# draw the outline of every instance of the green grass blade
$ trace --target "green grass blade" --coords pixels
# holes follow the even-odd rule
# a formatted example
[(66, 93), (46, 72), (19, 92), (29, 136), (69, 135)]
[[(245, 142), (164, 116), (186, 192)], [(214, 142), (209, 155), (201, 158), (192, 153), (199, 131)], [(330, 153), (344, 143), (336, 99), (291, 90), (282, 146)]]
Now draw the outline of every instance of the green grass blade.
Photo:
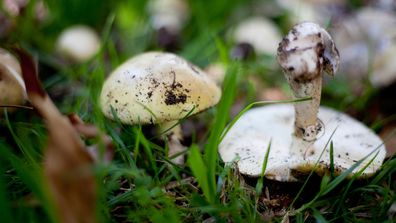
[[(264, 177), (267, 165), (271, 147), (272, 141), (272, 139), (270, 139), (270, 141), (267, 147), (267, 149), (264, 157), (262, 169), (260, 176), (260, 177), (257, 182), (255, 189), (256, 193), (255, 206), (255, 210), (259, 209), (258, 208), (258, 200), (262, 193), (263, 188), (264, 184)], [(254, 212), (254, 221), (256, 221), (257, 216), (257, 212)]]
[(328, 222), (320, 212), (320, 211), (314, 208), (312, 208), (314, 219), (315, 217), (316, 223), (326, 223)]
[(4, 162), (0, 161), (0, 173), (1, 171), (0, 180), (0, 215), (3, 223), (4, 222), (14, 222), (13, 218), (11, 214), (12, 212), (11, 210), (10, 197), (8, 196), (5, 178), (3, 175), (4, 175), (3, 163)]
[(215, 192), (211, 187), (210, 189), (208, 170), (205, 164), (198, 147), (196, 145), (192, 145), (190, 149), (190, 154), (187, 162), (192, 171), (193, 174), (196, 178), (198, 183), (202, 189), (203, 192), (208, 202), (213, 203), (215, 202)]
[(268, 162), (268, 160), (270, 152), (272, 141), (272, 139), (270, 139), (270, 141), (267, 147), (267, 149), (264, 157), (262, 169), (260, 176), (256, 185), (256, 192), (257, 196), (260, 196), (262, 192), (263, 184), (264, 180), (264, 176)]
[(205, 146), (204, 156), (204, 160), (207, 166), (208, 182), (209, 186), (210, 194), (215, 194), (216, 188), (216, 169), (218, 158), (218, 152), (217, 150), (220, 138), (226, 124), (228, 116), (224, 114), (228, 114), (235, 97), (236, 93), (237, 83), (238, 76), (240, 72), (240, 64), (233, 64), (228, 68), (224, 84), (223, 95), (217, 107), (217, 111), (214, 123), (211, 127), (211, 132), (208, 140)]
[(330, 145), (330, 149), (329, 154), (330, 152), (329, 156), (330, 154), (330, 175), (333, 179), (334, 175), (334, 154), (333, 141), (331, 141)]

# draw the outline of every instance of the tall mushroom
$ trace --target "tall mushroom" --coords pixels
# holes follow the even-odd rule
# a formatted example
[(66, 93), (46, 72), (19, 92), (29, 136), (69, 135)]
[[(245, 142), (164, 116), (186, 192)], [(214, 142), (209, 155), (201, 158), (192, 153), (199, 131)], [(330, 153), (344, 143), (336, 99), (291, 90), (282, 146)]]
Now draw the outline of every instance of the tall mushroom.
[[(10, 53), (4, 49), (0, 48), (0, 106), (9, 106), (22, 105), (27, 97), (24, 81), (23, 82), (20, 65), (17, 59)], [(0, 115), (3, 111), (3, 109), (0, 109)]]
[[(180, 145), (181, 133), (180, 126), (177, 124), (178, 120), (183, 118), (189, 114), (194, 114), (213, 106), (219, 101), (221, 95), (221, 91), (217, 85), (199, 68), (174, 54), (157, 52), (149, 52), (135, 56), (124, 63), (119, 67), (108, 77), (103, 86), (100, 98), (101, 107), (106, 117), (114, 120), (113, 109), (121, 122), (128, 124), (160, 124), (162, 130), (166, 130), (175, 125), (177, 125), (166, 135), (169, 139), (169, 158), (185, 149)], [(180, 165), (184, 161), (183, 156), (180, 156), (172, 161)]]
[[(311, 97), (312, 100), (295, 103), (294, 108), (290, 105), (273, 105), (252, 109), (244, 114), (232, 127), (219, 145), (219, 152), (223, 161), (227, 163), (236, 162), (241, 173), (253, 176), (259, 176), (262, 172), (265, 155), (268, 151), (268, 161), (264, 175), (268, 178), (283, 181), (291, 181), (298, 180), (301, 174), (313, 170), (320, 174), (328, 171), (334, 163), (335, 173), (340, 173), (350, 168), (356, 163), (362, 161), (352, 170), (352, 174), (362, 171), (361, 177), (372, 175), (381, 165), (385, 156), (385, 149), (380, 138), (364, 125), (347, 115), (328, 108), (319, 107), (323, 70), (332, 76), (337, 70), (339, 62), (338, 51), (329, 34), (317, 24), (308, 22), (296, 24), (279, 45), (278, 52), (278, 60), (293, 91), (295, 98)], [(330, 148), (329, 141), (333, 141), (333, 154)]]

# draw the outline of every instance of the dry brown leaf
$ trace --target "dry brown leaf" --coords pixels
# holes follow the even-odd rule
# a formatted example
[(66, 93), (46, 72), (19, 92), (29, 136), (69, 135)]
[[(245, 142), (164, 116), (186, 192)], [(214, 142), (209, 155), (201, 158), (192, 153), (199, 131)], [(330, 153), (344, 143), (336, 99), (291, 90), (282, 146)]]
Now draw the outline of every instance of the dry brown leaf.
[(50, 189), (60, 222), (68, 223), (81, 222), (87, 223), (96, 222), (96, 182), (93, 171), (93, 159), (86, 150), (85, 146), (77, 132), (67, 117), (62, 115), (41, 86), (37, 76), (35, 64), (31, 56), (23, 50), (19, 49), (15, 49), (16, 54), (18, 55), (21, 62), (23, 77), (25, 81), (29, 99), (34, 108), (38, 111), (45, 121), (48, 132), (48, 144), (44, 156), (44, 166), (45, 176)]
[[(107, 164), (110, 163), (113, 158), (114, 154), (114, 149), (111, 137), (99, 131), (97, 127), (91, 124), (85, 124), (76, 114), (68, 115), (68, 119), (73, 126), (75, 130), (80, 134), (87, 139), (95, 138), (99, 138), (100, 143), (95, 145), (87, 146), (86, 149), (94, 160), (99, 163), (103, 163)], [(102, 144), (104, 147), (104, 151), (102, 152), (100, 147)]]

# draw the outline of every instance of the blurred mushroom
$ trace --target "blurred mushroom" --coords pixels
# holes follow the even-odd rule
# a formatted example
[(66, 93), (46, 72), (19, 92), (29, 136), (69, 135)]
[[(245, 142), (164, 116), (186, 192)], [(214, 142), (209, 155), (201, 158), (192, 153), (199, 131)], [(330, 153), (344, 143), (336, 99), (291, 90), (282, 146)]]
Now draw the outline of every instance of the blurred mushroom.
[(91, 28), (87, 26), (83, 25), (75, 25), (65, 29), (60, 35), (57, 41), (56, 46), (58, 52), (64, 57), (78, 63), (82, 63), (87, 61), (97, 54), (100, 48), (101, 42), (100, 44), (100, 39), (97, 33)]
[(225, 65), (219, 62), (215, 63), (214, 63), (207, 66), (204, 70), (208, 75), (209, 78), (211, 79), (220, 86), (221, 86), (225, 77), (226, 72), (226, 68)]
[[(4, 49), (0, 48), (0, 106), (9, 106), (22, 105), (27, 98), (26, 90), (24, 82), (22, 77), (20, 65), (17, 59), (10, 53)], [(3, 109), (0, 109), (0, 115), (3, 111)], [(9, 110), (10, 111), (14, 110), (11, 107)]]
[[(276, 53), (276, 45), (281, 39), (281, 35), (276, 25), (271, 21), (263, 17), (252, 17), (241, 22), (235, 29), (233, 35), (234, 40), (237, 44), (232, 50), (231, 55), (233, 58), (240, 59), (244, 59), (254, 52), (259, 55), (264, 54), (272, 55)], [(265, 39), (263, 42), (263, 38)]]
[[(129, 124), (161, 124), (161, 133), (166, 130), (174, 126), (166, 135), (169, 141), (169, 158), (185, 150), (180, 143), (182, 133), (178, 124), (178, 120), (185, 118), (188, 114), (194, 114), (213, 106), (219, 101), (221, 95), (221, 91), (217, 85), (200, 69), (187, 61), (171, 53), (149, 52), (135, 56), (124, 63), (119, 67), (108, 77), (103, 86), (100, 98), (102, 110), (106, 117), (114, 119), (112, 109), (122, 123)], [(172, 160), (174, 163), (181, 164), (185, 162), (183, 156), (179, 156)]]
[(338, 18), (340, 13), (343, 13), (347, 1), (343, 0), (304, 0), (296, 1), (280, 0), (276, 0), (279, 6), (288, 12), (288, 16), (290, 21), (290, 24), (294, 24), (299, 23), (305, 21), (312, 21), (322, 25), (326, 25), (332, 20)]
[(177, 48), (178, 43), (180, 38), (180, 33), (189, 18), (189, 8), (186, 0), (151, 0), (148, 5), (148, 9), (150, 16), (150, 22), (153, 27), (157, 32), (157, 41), (159, 46), (167, 50), (171, 50)]
[[(350, 83), (355, 85), (355, 88), (362, 88), (364, 79), (369, 79), (374, 87), (383, 87), (389, 85), (396, 80), (396, 67), (393, 62), (392, 57), (396, 48), (396, 30), (388, 27), (396, 27), (396, 15), (382, 10), (371, 8), (362, 8), (354, 15), (336, 25), (333, 30), (334, 38), (340, 49), (340, 54), (343, 59), (340, 65), (340, 72), (347, 75), (345, 77), (349, 80), (354, 80)], [(373, 73), (369, 76), (370, 69)]]
[(332, 75), (336, 72), (339, 62), (339, 55), (334, 43), (329, 34), (322, 28), (315, 23), (306, 22), (295, 25), (279, 45), (278, 52), (278, 61), (283, 70), (296, 98), (312, 97), (312, 100), (295, 103), (294, 107), (287, 105), (272, 105), (253, 109), (244, 114), (232, 127), (224, 138), (220, 145), (219, 150), (222, 160), (227, 163), (236, 162), (240, 172), (252, 176), (261, 176), (265, 154), (269, 152), (268, 162), (264, 175), (268, 178), (283, 181), (289, 181), (300, 180), (300, 173), (307, 173), (313, 170), (320, 174), (327, 173), (332, 164), (329, 141), (333, 141), (333, 148), (334, 170), (337, 175), (350, 168), (357, 162), (362, 161), (350, 174), (361, 172), (360, 177), (372, 175), (381, 165), (385, 157), (385, 148), (380, 138), (364, 125), (345, 114), (323, 107), (319, 109), (323, 70)]

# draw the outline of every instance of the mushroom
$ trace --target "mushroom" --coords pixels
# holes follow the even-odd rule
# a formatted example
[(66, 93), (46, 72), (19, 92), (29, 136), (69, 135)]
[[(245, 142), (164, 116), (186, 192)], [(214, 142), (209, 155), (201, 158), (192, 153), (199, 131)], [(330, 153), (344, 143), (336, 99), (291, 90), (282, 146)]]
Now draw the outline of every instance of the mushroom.
[(63, 56), (73, 61), (73, 62), (82, 63), (87, 61), (92, 58), (96, 54), (97, 54), (100, 48), (100, 39), (97, 33), (91, 28), (87, 26), (83, 25), (75, 25), (65, 29), (60, 35), (57, 41), (56, 46), (58, 52)]
[[(359, 10), (351, 16), (345, 19), (340, 21), (340, 23), (335, 25), (332, 31), (334, 38), (340, 49), (340, 54), (343, 59), (340, 65), (340, 72), (344, 74), (347, 80), (353, 80), (352, 84), (358, 89), (363, 88), (363, 79), (369, 79), (372, 84), (375, 88), (381, 88), (396, 82), (396, 67), (392, 59), (396, 48), (396, 33), (395, 29), (388, 29), (396, 26), (396, 16), (389, 12), (374, 8), (366, 7)], [(368, 76), (371, 70), (372, 74)]]
[(184, 27), (186, 23), (189, 18), (189, 9), (187, 1), (183, 0), (151, 0), (148, 5), (148, 9), (150, 16), (150, 22), (153, 27), (157, 32), (157, 41), (160, 46), (166, 49), (171, 49), (176, 48), (180, 37), (179, 36), (181, 31)]
[[(380, 138), (369, 129), (361, 123), (347, 115), (325, 107), (319, 107), (322, 81), (322, 72), (325, 71), (332, 76), (336, 72), (339, 62), (339, 55), (334, 43), (329, 34), (317, 24), (309, 22), (296, 24), (279, 45), (277, 58), (293, 91), (295, 98), (311, 97), (312, 100), (295, 103), (294, 106), (283, 104), (271, 105), (252, 109), (244, 114), (231, 128), (225, 136), (219, 146), (219, 152), (222, 159), (225, 163), (236, 162), (241, 173), (252, 176), (258, 176), (262, 174), (264, 158), (268, 151), (268, 161), (264, 174), (268, 178), (283, 181), (291, 181), (300, 180), (302, 175), (313, 170), (320, 174), (326, 173), (331, 167), (333, 158), (335, 174), (339, 174), (350, 168), (356, 163), (360, 161), (350, 174), (361, 172), (360, 177), (372, 175), (381, 165), (385, 157), (385, 149)], [(330, 140), (333, 145), (333, 154), (331, 151)]]
[(324, 25), (328, 24), (330, 20), (337, 20), (341, 14), (345, 13), (347, 6), (347, 1), (343, 0), (302, 0), (298, 1), (280, 0), (275, 0), (279, 7), (288, 12), (288, 16), (287, 17), (290, 23), (293, 24), (304, 21), (312, 21)]
[[(20, 65), (17, 59), (10, 53), (4, 49), (0, 48), (0, 105), (5, 107), (9, 106), (22, 105), (27, 98), (26, 90), (24, 82), (22, 78), (21, 70)], [(0, 114), (4, 111), (1, 109)]]
[[(267, 54), (271, 55), (276, 53), (276, 45), (281, 39), (281, 35), (278, 29), (274, 23), (268, 19), (261, 17), (252, 17), (241, 22), (235, 29), (233, 33), (234, 39), (237, 44), (237, 46), (233, 48), (231, 53), (234, 58), (244, 59), (245, 58), (254, 51), (257, 54)], [(265, 41), (261, 40), (265, 36)]]
[(226, 67), (223, 63), (219, 62), (215, 62), (215, 63), (210, 64), (204, 68), (204, 70), (208, 75), (210, 79), (211, 79), (220, 86), (221, 86), (224, 80), (226, 72)]
[[(113, 116), (112, 109), (116, 114), (121, 122), (127, 124), (160, 124), (162, 131), (174, 126), (174, 128), (166, 134), (169, 139), (169, 157), (179, 153), (183, 150), (180, 143), (181, 135), (180, 125), (177, 124), (180, 119), (184, 118), (188, 115), (197, 113), (217, 104), (221, 95), (221, 90), (201, 69), (174, 54), (157, 52), (148, 52), (136, 56), (130, 59), (121, 65), (108, 77), (103, 86), (100, 98), (100, 102), (102, 110), (105, 116), (111, 119), (116, 118)], [(184, 160), (182, 155), (173, 160), (173, 163), (182, 164)]]

